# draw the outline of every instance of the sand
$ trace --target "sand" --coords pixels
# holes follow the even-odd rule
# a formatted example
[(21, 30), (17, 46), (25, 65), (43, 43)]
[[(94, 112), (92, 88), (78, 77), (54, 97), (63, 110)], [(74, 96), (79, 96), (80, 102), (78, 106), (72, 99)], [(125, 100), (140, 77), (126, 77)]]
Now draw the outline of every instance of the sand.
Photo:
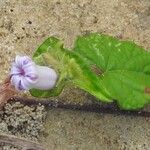
[[(23, 54), (31, 55), (41, 42), (52, 35), (57, 37), (64, 41), (65, 47), (72, 47), (76, 36), (88, 32), (97, 32), (112, 35), (121, 39), (133, 40), (138, 44), (144, 47), (145, 49), (150, 50), (150, 0), (70, 0), (22, 0), (18, 1), (14, 0), (0, 0), (0, 68), (1, 72), (0, 81), (2, 81), (9, 72), (11, 62), (14, 58), (16, 54)], [(66, 150), (66, 149), (77, 150), (106, 150), (119, 150), (148, 150), (150, 147), (150, 132), (149, 128), (150, 122), (150, 118), (130, 117), (111, 115), (68, 111), (60, 109), (49, 109), (46, 120), (42, 119), (42, 122), (35, 118), (34, 126), (37, 122), (45, 126), (45, 130), (39, 129), (37, 131), (38, 137), (35, 138), (48, 147), (47, 149)], [(82, 100), (85, 102), (93, 99), (84, 93), (75, 89), (64, 91), (66, 92), (58, 99), (64, 101), (73, 101), (79, 104)], [(8, 124), (2, 117), (0, 121), (5, 125), (7, 131)], [(27, 111), (23, 109), (20, 115), (17, 117), (19, 121), (23, 116), (23, 112)], [(32, 137), (32, 131), (25, 135), (27, 136)], [(45, 109), (40, 113), (45, 115)], [(13, 117), (10, 111), (10, 117)], [(32, 111), (31, 107), (30, 114)]]

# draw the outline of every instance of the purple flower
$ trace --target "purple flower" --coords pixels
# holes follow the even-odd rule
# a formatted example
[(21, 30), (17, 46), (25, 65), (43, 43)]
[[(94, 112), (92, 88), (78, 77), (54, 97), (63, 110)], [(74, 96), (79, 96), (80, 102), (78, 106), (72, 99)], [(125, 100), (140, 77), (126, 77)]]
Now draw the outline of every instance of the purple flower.
[(39, 66), (34, 63), (28, 56), (16, 56), (15, 60), (12, 64), (11, 73), (10, 72), (11, 80), (11, 84), (18, 90), (28, 90), (33, 88), (38, 89), (44, 90), (51, 89), (54, 87), (57, 79), (57, 75), (55, 71), (52, 69), (45, 66)]

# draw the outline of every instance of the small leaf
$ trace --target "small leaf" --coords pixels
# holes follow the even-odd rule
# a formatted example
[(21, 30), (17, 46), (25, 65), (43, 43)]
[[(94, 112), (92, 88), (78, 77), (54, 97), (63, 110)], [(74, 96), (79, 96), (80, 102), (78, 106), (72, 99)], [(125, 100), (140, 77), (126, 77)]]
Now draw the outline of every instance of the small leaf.
[[(59, 68), (63, 67), (60, 65), (62, 65), (58, 60), (53, 57), (53, 54), (58, 53), (57, 50), (58, 52), (61, 48), (62, 50), (63, 45), (61, 41), (54, 37), (51, 37), (49, 38), (43, 42), (35, 52), (33, 56), (33, 60), (39, 65), (43, 65), (52, 67), (54, 67), (49, 65), (52, 64), (56, 67), (58, 67), (57, 73), (59, 73)], [(57, 84), (53, 89), (47, 90), (32, 89), (30, 90), (30, 94), (35, 97), (41, 97), (45, 98), (47, 97), (56, 96), (60, 94), (64, 87), (66, 83), (65, 83), (64, 79), (59, 79), (59, 82)], [(47, 59), (47, 55), (49, 55), (48, 61), (51, 63), (48, 63), (46, 57)], [(50, 55), (47, 53), (50, 52), (52, 51), (52, 54)]]
[(39, 56), (43, 53), (47, 52), (47, 50), (51, 48), (52, 49), (58, 47), (59, 48), (63, 46), (62, 42), (56, 38), (55, 37), (51, 37), (47, 39), (38, 47), (38, 49), (34, 52), (33, 57), (34, 58), (35, 58)]

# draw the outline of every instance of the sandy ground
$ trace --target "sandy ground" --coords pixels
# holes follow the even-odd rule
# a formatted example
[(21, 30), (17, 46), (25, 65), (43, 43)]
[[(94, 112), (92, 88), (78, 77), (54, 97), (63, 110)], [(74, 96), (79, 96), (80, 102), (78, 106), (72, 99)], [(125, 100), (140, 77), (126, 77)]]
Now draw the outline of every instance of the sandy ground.
[[(109, 34), (124, 39), (133, 40), (140, 45), (147, 49), (150, 49), (150, 0), (71, 0), (18, 0), (20, 1), (12, 0), (0, 0), (0, 68), (1, 72), (0, 81), (2, 81), (8, 73), (10, 68), (10, 62), (12, 61), (16, 54), (26, 54), (31, 55), (41, 42), (49, 36), (53, 35), (63, 40), (67, 47), (71, 47), (77, 35), (87, 32), (97, 32)], [(94, 150), (103, 150), (108, 149), (115, 150), (119, 149), (124, 150), (148, 150), (150, 147), (150, 132), (149, 128), (150, 122), (149, 118), (141, 118), (127, 117), (89, 113), (85, 113), (51, 109), (48, 113), (46, 122), (42, 124), (45, 125), (45, 132), (40, 140), (50, 148), (48, 149), (64, 150), (68, 149), (77, 150), (93, 149)], [(62, 99), (68, 101), (73, 101), (80, 102), (81, 99), (86, 101), (88, 98), (81, 92), (74, 91), (73, 94), (69, 92), (70, 96), (65, 97), (65, 93)]]

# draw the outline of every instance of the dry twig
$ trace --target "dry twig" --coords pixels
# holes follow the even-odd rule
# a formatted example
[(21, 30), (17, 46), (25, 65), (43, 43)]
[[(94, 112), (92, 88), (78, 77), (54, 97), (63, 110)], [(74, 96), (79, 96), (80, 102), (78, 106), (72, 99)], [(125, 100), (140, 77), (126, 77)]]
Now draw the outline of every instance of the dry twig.
[(29, 141), (25, 139), (21, 138), (11, 135), (4, 134), (0, 134), (0, 142), (10, 144), (12, 145), (21, 147), (23, 150), (46, 150), (38, 143), (34, 143), (36, 142)]

